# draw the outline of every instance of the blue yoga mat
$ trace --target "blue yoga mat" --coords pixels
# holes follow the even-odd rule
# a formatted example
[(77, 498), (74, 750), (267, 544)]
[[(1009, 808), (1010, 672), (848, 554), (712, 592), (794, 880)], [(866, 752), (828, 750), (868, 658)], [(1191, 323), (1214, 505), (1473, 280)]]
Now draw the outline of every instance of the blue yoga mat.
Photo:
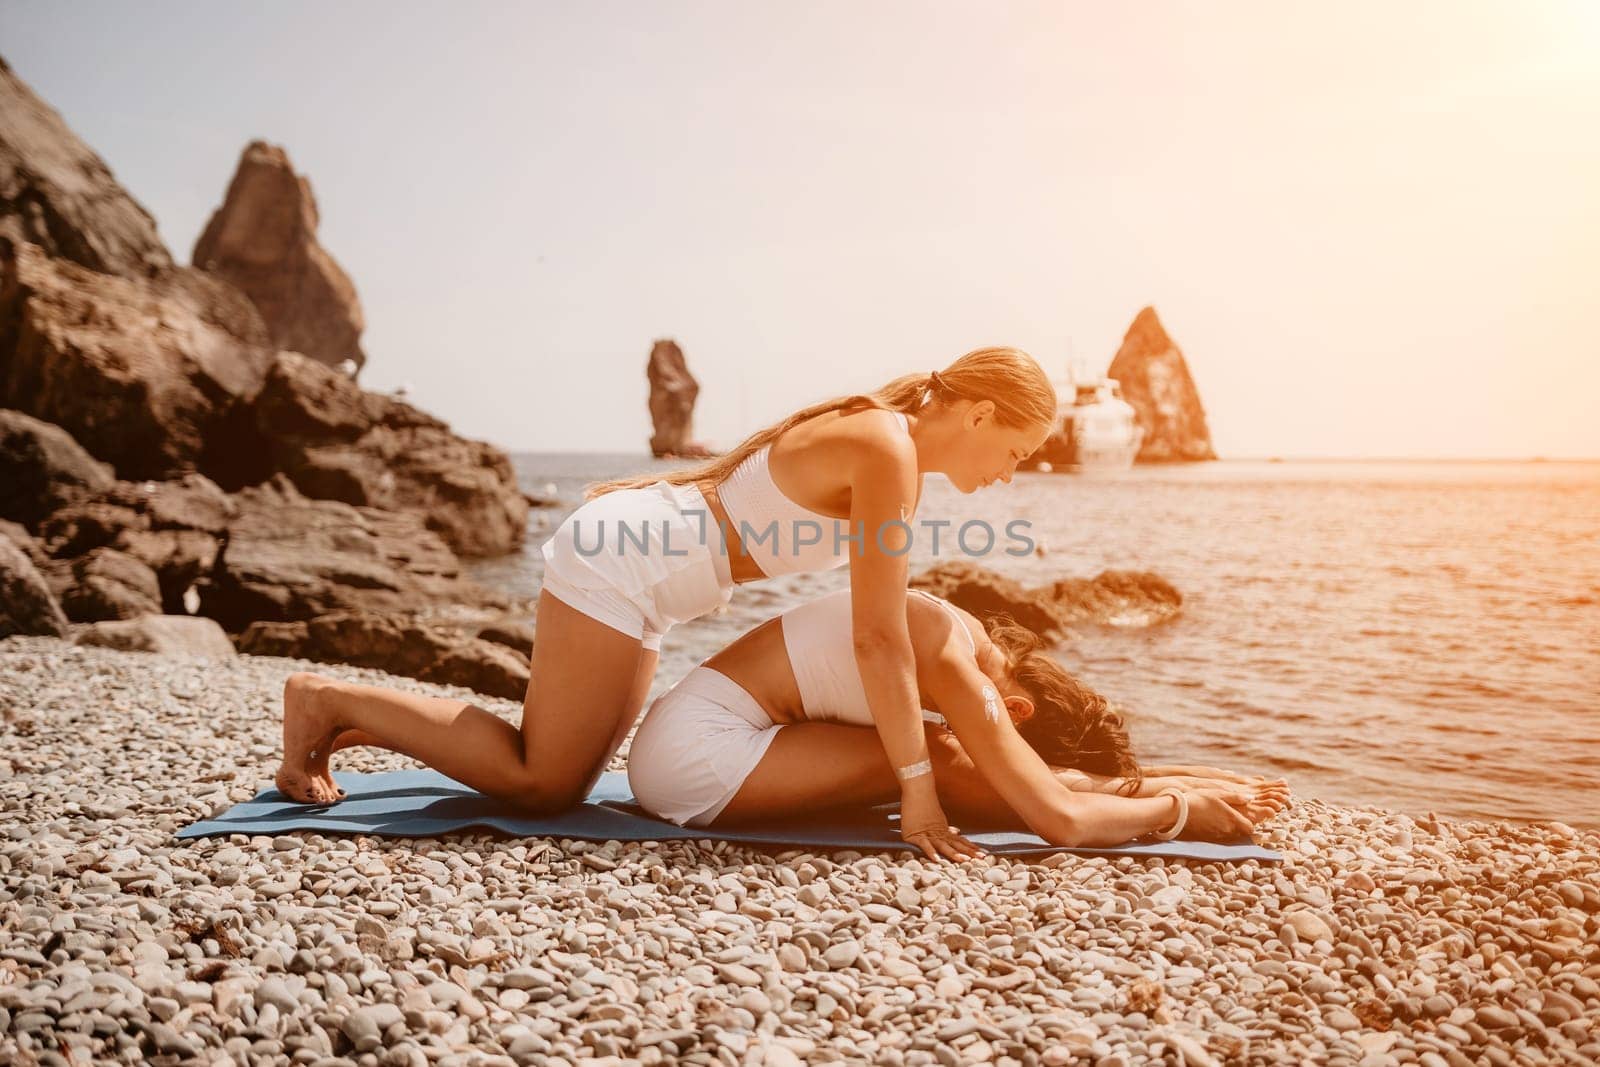
[[(899, 840), (897, 802), (855, 812), (819, 812), (814, 816), (737, 829), (684, 828), (650, 815), (635, 803), (624, 772), (605, 772), (586, 802), (555, 816), (530, 816), (429, 769), (410, 769), (379, 773), (335, 772), (334, 778), (348, 797), (332, 805), (305, 805), (290, 800), (274, 787), (218, 816), (183, 828), (176, 836), (183, 839), (232, 834), (276, 834), (303, 830), (331, 834), (362, 834), (405, 838), (434, 837), (469, 829), (488, 829), (519, 837), (562, 837), (596, 841), (723, 840), (752, 844), (837, 849), (921, 851)], [(963, 835), (995, 855), (1028, 855), (1067, 852), (1088, 855), (1155, 856), (1201, 860), (1282, 862), (1282, 854), (1248, 843), (1228, 845), (1186, 841), (1131, 844), (1107, 848), (1061, 848), (1030, 833), (1011, 830), (978, 830), (963, 824)]]

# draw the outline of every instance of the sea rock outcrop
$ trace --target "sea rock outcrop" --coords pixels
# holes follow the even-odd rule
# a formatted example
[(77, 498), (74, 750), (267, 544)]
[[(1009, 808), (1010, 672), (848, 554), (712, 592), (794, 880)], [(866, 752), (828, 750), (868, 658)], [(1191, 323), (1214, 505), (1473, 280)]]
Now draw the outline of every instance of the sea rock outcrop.
[(1120, 383), (1122, 395), (1134, 408), (1145, 435), (1137, 457), (1138, 462), (1170, 462), (1216, 460), (1199, 394), (1182, 353), (1164, 329), (1153, 307), (1144, 307), (1129, 328), (1106, 374)]
[(944, 561), (912, 577), (908, 584), (948, 600), (986, 622), (1002, 613), (1043, 637), (1057, 639), (1069, 634), (1074, 625), (1147, 626), (1172, 617), (1181, 610), (1182, 596), (1169, 582), (1154, 573), (1134, 571), (1106, 571), (1091, 579), (1062, 579), (1046, 586), (1030, 588), (971, 561)]
[(0, 235), (40, 246), (47, 255), (72, 261), (94, 271), (130, 277), (145, 276), (174, 266), (171, 257), (159, 236), (154, 218), (120, 186), (103, 160), (75, 135), (55, 110), (48, 106), (0, 58)]
[(525, 696), (530, 673), (528, 656), (447, 621), (421, 618), (402, 612), (339, 611), (298, 622), (257, 622), (238, 637), (238, 650), (249, 654), (282, 656), (376, 668), (426, 681), (462, 686), (485, 694), (519, 701)]
[(306, 498), (282, 475), (265, 484), (234, 495), (240, 513), (229, 525), (225, 543), (209, 581), (200, 587), (201, 613), (216, 619), (231, 632), (240, 632), (256, 621), (287, 622), (310, 620), (332, 612), (356, 610), (382, 612), (509, 606), (511, 599), (460, 576), (458, 560), (446, 544), (414, 515)]
[(232, 282), (254, 302), (266, 324), (275, 347), (300, 352), (332, 368), (349, 360), (357, 372), (367, 360), (358, 340), (366, 324), (353, 282), (318, 241), (319, 210), (308, 179), (295, 173), (284, 149), (258, 140), (246, 146), (221, 206), (213, 213), (193, 250), (193, 265)]
[(699, 391), (699, 385), (689, 371), (681, 348), (673, 340), (660, 340), (654, 343), (648, 362), (647, 375), (650, 385), (649, 406), (653, 427), (650, 445), (654, 457), (699, 457), (711, 454), (705, 446), (691, 440), (693, 408)]
[(68, 620), (45, 577), (39, 570), (30, 554), (4, 530), (0, 530), (0, 640), (15, 634), (52, 636), (64, 636), (68, 631)]
[(519, 488), (509, 458), (494, 446), (456, 436), (446, 423), (394, 398), (364, 391), (352, 380), (297, 353), (285, 352), (277, 356), (252, 407), (250, 425), (233, 427), (235, 462), (229, 476), (244, 485), (260, 481), (271, 472), (282, 472), (305, 496), (416, 514), (456, 552), (465, 556), (499, 556), (522, 544), (530, 504)]
[(236, 651), (228, 636), (216, 622), (208, 618), (150, 614), (131, 619), (107, 621), (86, 625), (73, 634), (74, 644), (178, 656), (217, 659), (236, 659)]
[(84, 496), (109, 487), (115, 480), (111, 466), (94, 459), (63, 429), (15, 410), (0, 410), (0, 517), (33, 527), (55, 510)]
[(63, 427), (87, 452), (112, 465), (122, 478), (157, 478), (201, 466), (212, 433), (223, 424), (231, 408), (255, 398), (274, 355), (258, 316), (243, 296), (222, 281), (179, 268), (152, 279), (131, 280), (93, 271), (47, 255), (41, 248), (0, 237), (0, 404)]

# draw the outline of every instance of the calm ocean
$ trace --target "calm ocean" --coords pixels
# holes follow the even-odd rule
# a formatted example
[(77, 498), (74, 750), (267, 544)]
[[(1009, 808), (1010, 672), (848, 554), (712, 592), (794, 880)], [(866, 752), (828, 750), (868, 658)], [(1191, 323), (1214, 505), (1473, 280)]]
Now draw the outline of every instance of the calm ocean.
[[(1031, 586), (1112, 568), (1153, 570), (1177, 585), (1187, 602), (1175, 621), (1143, 630), (1086, 628), (1056, 651), (1064, 665), (1129, 711), (1135, 750), (1146, 761), (1191, 760), (1288, 777), (1301, 795), (1421, 813), (1492, 819), (1559, 819), (1579, 826), (1600, 827), (1600, 463), (1227, 462), (1090, 475), (1018, 474), (1011, 483), (963, 497), (940, 475), (928, 475), (918, 519), (986, 520), (998, 530), (1023, 518), (1045, 554), (1018, 559), (997, 551), (979, 561)], [(471, 568), (482, 581), (531, 595), (541, 582), (538, 546), (580, 500), (586, 482), (681, 464), (616, 454), (522, 454), (514, 457), (524, 488), (537, 494), (553, 483), (564, 507), (535, 513), (525, 552)], [(740, 586), (727, 612), (674, 629), (665, 642), (657, 694), (737, 634), (799, 601), (848, 584), (842, 570)], [(911, 556), (913, 573), (934, 560), (922, 538)]]

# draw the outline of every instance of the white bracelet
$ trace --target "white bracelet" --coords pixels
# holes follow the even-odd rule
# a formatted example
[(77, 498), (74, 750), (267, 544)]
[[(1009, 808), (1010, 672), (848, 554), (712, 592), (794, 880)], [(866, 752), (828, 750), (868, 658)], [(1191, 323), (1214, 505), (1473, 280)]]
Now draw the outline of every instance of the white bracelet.
[(899, 779), (903, 781), (909, 780), (931, 772), (931, 760), (925, 760), (899, 768), (896, 772)]
[(1175, 786), (1168, 786), (1158, 791), (1157, 796), (1172, 795), (1179, 800), (1179, 811), (1175, 824), (1168, 830), (1155, 832), (1154, 837), (1158, 840), (1166, 841), (1176, 838), (1182, 831), (1186, 824), (1189, 812), (1188, 797), (1183, 790)]

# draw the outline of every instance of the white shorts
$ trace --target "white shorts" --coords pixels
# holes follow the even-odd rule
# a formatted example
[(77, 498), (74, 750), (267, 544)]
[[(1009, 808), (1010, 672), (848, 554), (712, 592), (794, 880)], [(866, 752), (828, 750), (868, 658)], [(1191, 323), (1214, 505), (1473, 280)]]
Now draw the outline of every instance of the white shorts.
[(644, 649), (659, 650), (663, 634), (673, 625), (702, 616), (729, 602), (734, 585), (721, 532), (700, 490), (692, 484), (680, 486), (658, 481), (648, 486), (611, 492), (586, 502), (566, 518), (540, 549), (544, 564), (543, 589), (578, 611), (632, 637), (641, 639)]
[(744, 688), (714, 669), (699, 665), (653, 702), (632, 740), (628, 762), (628, 780), (636, 801), (652, 814), (682, 826), (708, 826), (732, 799), (782, 729)]

